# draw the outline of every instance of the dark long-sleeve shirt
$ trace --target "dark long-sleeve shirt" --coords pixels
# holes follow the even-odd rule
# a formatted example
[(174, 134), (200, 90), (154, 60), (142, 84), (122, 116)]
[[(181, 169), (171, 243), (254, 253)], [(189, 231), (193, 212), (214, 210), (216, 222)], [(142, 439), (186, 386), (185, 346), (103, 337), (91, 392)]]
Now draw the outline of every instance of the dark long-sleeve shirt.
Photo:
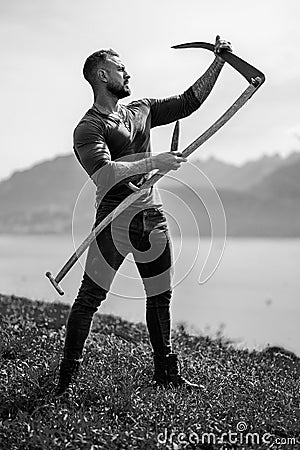
[[(128, 195), (132, 192), (127, 186), (125, 182), (130, 181), (136, 183), (141, 179), (142, 174), (119, 180), (115, 161), (136, 161), (151, 155), (150, 130), (157, 126), (168, 124), (188, 116), (201, 106), (190, 87), (184, 94), (163, 99), (144, 99), (132, 102), (127, 105), (119, 104), (117, 112), (109, 114), (103, 113), (94, 105), (87, 112), (74, 130), (74, 151), (80, 163), (97, 186), (96, 201), (97, 207), (101, 203), (105, 205), (116, 206)], [(155, 187), (145, 192), (138, 200), (139, 207), (145, 207), (161, 206), (161, 201)]]

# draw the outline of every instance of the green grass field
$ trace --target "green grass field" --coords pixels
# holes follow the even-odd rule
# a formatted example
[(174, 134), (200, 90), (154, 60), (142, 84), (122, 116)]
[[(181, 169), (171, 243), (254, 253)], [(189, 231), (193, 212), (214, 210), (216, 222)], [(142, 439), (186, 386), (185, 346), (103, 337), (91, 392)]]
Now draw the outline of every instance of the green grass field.
[(186, 448), (209, 449), (300, 449), (300, 359), (281, 348), (270, 347), (261, 352), (236, 349), (222, 337), (214, 340), (204, 336), (190, 336), (182, 325), (173, 332), (174, 351), (179, 351), (185, 376), (202, 384), (203, 388), (196, 392), (160, 388), (155, 390), (147, 385), (152, 375), (152, 358), (145, 325), (133, 324), (112, 316), (96, 315), (85, 349), (84, 360), (74, 395), (64, 400), (57, 400), (52, 396), (57, 378), (57, 368), (63, 345), (66, 319), (69, 309), (67, 305), (36, 302), (23, 298), (0, 295), (1, 336), (0, 343), (0, 448), (4, 450), (25, 449), (36, 450), (45, 449), (169, 449), (176, 450)]

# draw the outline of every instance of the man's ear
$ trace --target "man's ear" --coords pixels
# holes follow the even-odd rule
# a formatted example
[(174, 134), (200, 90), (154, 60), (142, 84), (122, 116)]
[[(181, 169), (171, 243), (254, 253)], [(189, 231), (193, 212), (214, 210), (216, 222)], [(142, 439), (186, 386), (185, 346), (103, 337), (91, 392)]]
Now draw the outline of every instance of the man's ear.
[(107, 72), (105, 69), (101, 68), (97, 70), (97, 75), (99, 80), (105, 82), (107, 82), (108, 81)]

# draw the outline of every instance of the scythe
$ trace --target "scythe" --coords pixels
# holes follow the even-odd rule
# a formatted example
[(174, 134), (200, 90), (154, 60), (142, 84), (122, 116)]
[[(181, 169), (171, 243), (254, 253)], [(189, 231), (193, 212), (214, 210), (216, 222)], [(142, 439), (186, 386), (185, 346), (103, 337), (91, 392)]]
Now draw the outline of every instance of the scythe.
[[(234, 54), (223, 49), (221, 53), (222, 58), (227, 62), (245, 78), (249, 84), (245, 90), (230, 107), (219, 119), (182, 151), (182, 156), (187, 157), (190, 155), (212, 136), (241, 109), (265, 81), (265, 77), (263, 73), (251, 65)], [(60, 295), (65, 295), (59, 284), (80, 257), (103, 229), (133, 203), (142, 195), (143, 191), (153, 186), (164, 174), (156, 173), (139, 187), (135, 186), (131, 183), (129, 185), (133, 191), (130, 195), (123, 200), (120, 204), (97, 225), (78, 247), (55, 277), (50, 272), (46, 272), (46, 276)], [(176, 49), (193, 48), (203, 48), (214, 52), (214, 45), (209, 43), (201, 42), (192, 42), (171, 47)], [(177, 121), (175, 128), (171, 147), (171, 151), (176, 151), (178, 144), (179, 125)]]

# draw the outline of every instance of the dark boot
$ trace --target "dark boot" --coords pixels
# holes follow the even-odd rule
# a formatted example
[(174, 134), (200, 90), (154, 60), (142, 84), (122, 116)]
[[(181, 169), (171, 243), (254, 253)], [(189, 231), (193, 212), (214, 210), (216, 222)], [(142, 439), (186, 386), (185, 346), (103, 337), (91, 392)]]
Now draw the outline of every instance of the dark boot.
[(167, 386), (168, 382), (167, 375), (166, 361), (166, 357), (163, 355), (159, 355), (153, 354), (154, 362), (154, 374), (152, 380), (154, 386)]
[(72, 384), (76, 379), (78, 375), (80, 366), (81, 360), (72, 360), (63, 358), (60, 365), (59, 375), (59, 379), (58, 384), (55, 391), (55, 396), (60, 396), (69, 390)]
[(179, 362), (177, 354), (173, 353), (169, 353), (166, 357), (167, 380), (170, 385), (174, 387), (200, 388), (201, 388), (201, 386), (195, 383), (193, 383), (182, 377), (181, 373), (181, 369), (180, 362)]

